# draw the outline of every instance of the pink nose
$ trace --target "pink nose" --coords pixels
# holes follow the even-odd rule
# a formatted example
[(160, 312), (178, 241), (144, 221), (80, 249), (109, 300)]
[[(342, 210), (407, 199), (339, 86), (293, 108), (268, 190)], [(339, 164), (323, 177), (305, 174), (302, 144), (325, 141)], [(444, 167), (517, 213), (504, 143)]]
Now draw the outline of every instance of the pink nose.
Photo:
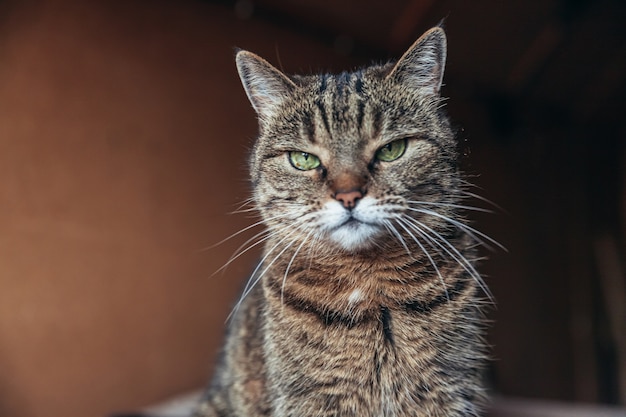
[(348, 209), (354, 208), (358, 200), (362, 198), (363, 196), (362, 192), (357, 190), (346, 192), (339, 192), (334, 195), (334, 197), (337, 201), (341, 202), (344, 207)]

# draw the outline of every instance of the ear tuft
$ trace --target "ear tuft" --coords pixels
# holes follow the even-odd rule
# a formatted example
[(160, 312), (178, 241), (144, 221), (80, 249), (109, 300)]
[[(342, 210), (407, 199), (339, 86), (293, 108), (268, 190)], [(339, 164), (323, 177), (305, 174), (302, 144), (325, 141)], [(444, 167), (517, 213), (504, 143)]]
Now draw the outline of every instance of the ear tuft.
[(396, 64), (388, 76), (386, 78), (400, 84), (407, 88), (420, 90), (421, 93), (432, 95), (439, 95), (442, 83), (445, 65), (447, 47), (446, 42), (446, 36), (444, 30), (440, 27), (434, 27), (422, 35), (405, 53)]
[(240, 78), (247, 95), (253, 107), (262, 121), (269, 119), (274, 113), (280, 104), (284, 102), (290, 95), (296, 87), (294, 83), (285, 75), (266, 61), (257, 55), (241, 49), (236, 55), (236, 63)]

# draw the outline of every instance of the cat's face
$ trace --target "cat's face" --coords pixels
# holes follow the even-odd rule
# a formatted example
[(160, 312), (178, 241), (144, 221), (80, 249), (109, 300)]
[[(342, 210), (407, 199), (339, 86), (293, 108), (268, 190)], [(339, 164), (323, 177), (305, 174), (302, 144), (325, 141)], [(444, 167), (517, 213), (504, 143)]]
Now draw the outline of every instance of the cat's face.
[(448, 122), (439, 109), (442, 104), (439, 94), (445, 58), (445, 36), (440, 28), (425, 33), (395, 65), (370, 67), (354, 73), (288, 78), (256, 55), (243, 51), (237, 54), (238, 68), (247, 93), (259, 116), (261, 132), (251, 157), (251, 172), (254, 188), (254, 199), (267, 225), (285, 245), (295, 242), (304, 246), (307, 241), (349, 251), (365, 250), (376, 246), (407, 245), (407, 236), (414, 236), (417, 228), (427, 234), (441, 221), (423, 210), (452, 204), (450, 199), (458, 185), (455, 145)]

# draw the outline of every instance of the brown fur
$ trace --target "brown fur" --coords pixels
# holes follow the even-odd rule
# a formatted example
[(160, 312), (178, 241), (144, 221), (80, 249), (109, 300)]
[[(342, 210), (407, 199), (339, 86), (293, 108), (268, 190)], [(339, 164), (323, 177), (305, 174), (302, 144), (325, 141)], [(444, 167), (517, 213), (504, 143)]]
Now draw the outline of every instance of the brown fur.
[[(482, 282), (474, 269), (474, 248), (482, 236), (466, 225), (459, 211), (465, 194), (457, 165), (456, 144), (439, 95), (445, 59), (445, 34), (436, 27), (423, 35), (395, 65), (374, 66), (348, 74), (287, 77), (253, 53), (239, 51), (236, 62), (246, 91), (259, 116), (260, 134), (250, 161), (255, 204), (268, 230), (263, 259), (253, 275), (231, 322), (223, 354), (212, 383), (195, 415), (204, 417), (309, 416), (375, 417), (416, 416), (477, 416), (484, 397), (479, 375), (485, 359), (480, 296)], [(320, 167), (306, 171), (297, 170), (289, 161), (290, 152), (302, 152), (319, 157)], [(377, 152), (390, 142), (407, 140), (403, 156), (388, 162), (376, 158)]]

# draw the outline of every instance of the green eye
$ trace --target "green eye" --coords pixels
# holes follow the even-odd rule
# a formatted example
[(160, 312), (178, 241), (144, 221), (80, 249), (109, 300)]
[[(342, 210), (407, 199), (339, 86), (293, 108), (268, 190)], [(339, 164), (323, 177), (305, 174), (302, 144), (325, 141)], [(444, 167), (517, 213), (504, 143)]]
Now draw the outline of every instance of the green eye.
[(386, 145), (382, 147), (376, 152), (375, 156), (377, 160), (385, 162), (390, 162), (395, 160), (401, 157), (405, 153), (407, 143), (406, 139), (402, 139), (391, 142)]
[(289, 152), (289, 161), (296, 169), (304, 171), (311, 170), (316, 168), (320, 166), (321, 162), (317, 156), (305, 152), (297, 151), (293, 151)]

